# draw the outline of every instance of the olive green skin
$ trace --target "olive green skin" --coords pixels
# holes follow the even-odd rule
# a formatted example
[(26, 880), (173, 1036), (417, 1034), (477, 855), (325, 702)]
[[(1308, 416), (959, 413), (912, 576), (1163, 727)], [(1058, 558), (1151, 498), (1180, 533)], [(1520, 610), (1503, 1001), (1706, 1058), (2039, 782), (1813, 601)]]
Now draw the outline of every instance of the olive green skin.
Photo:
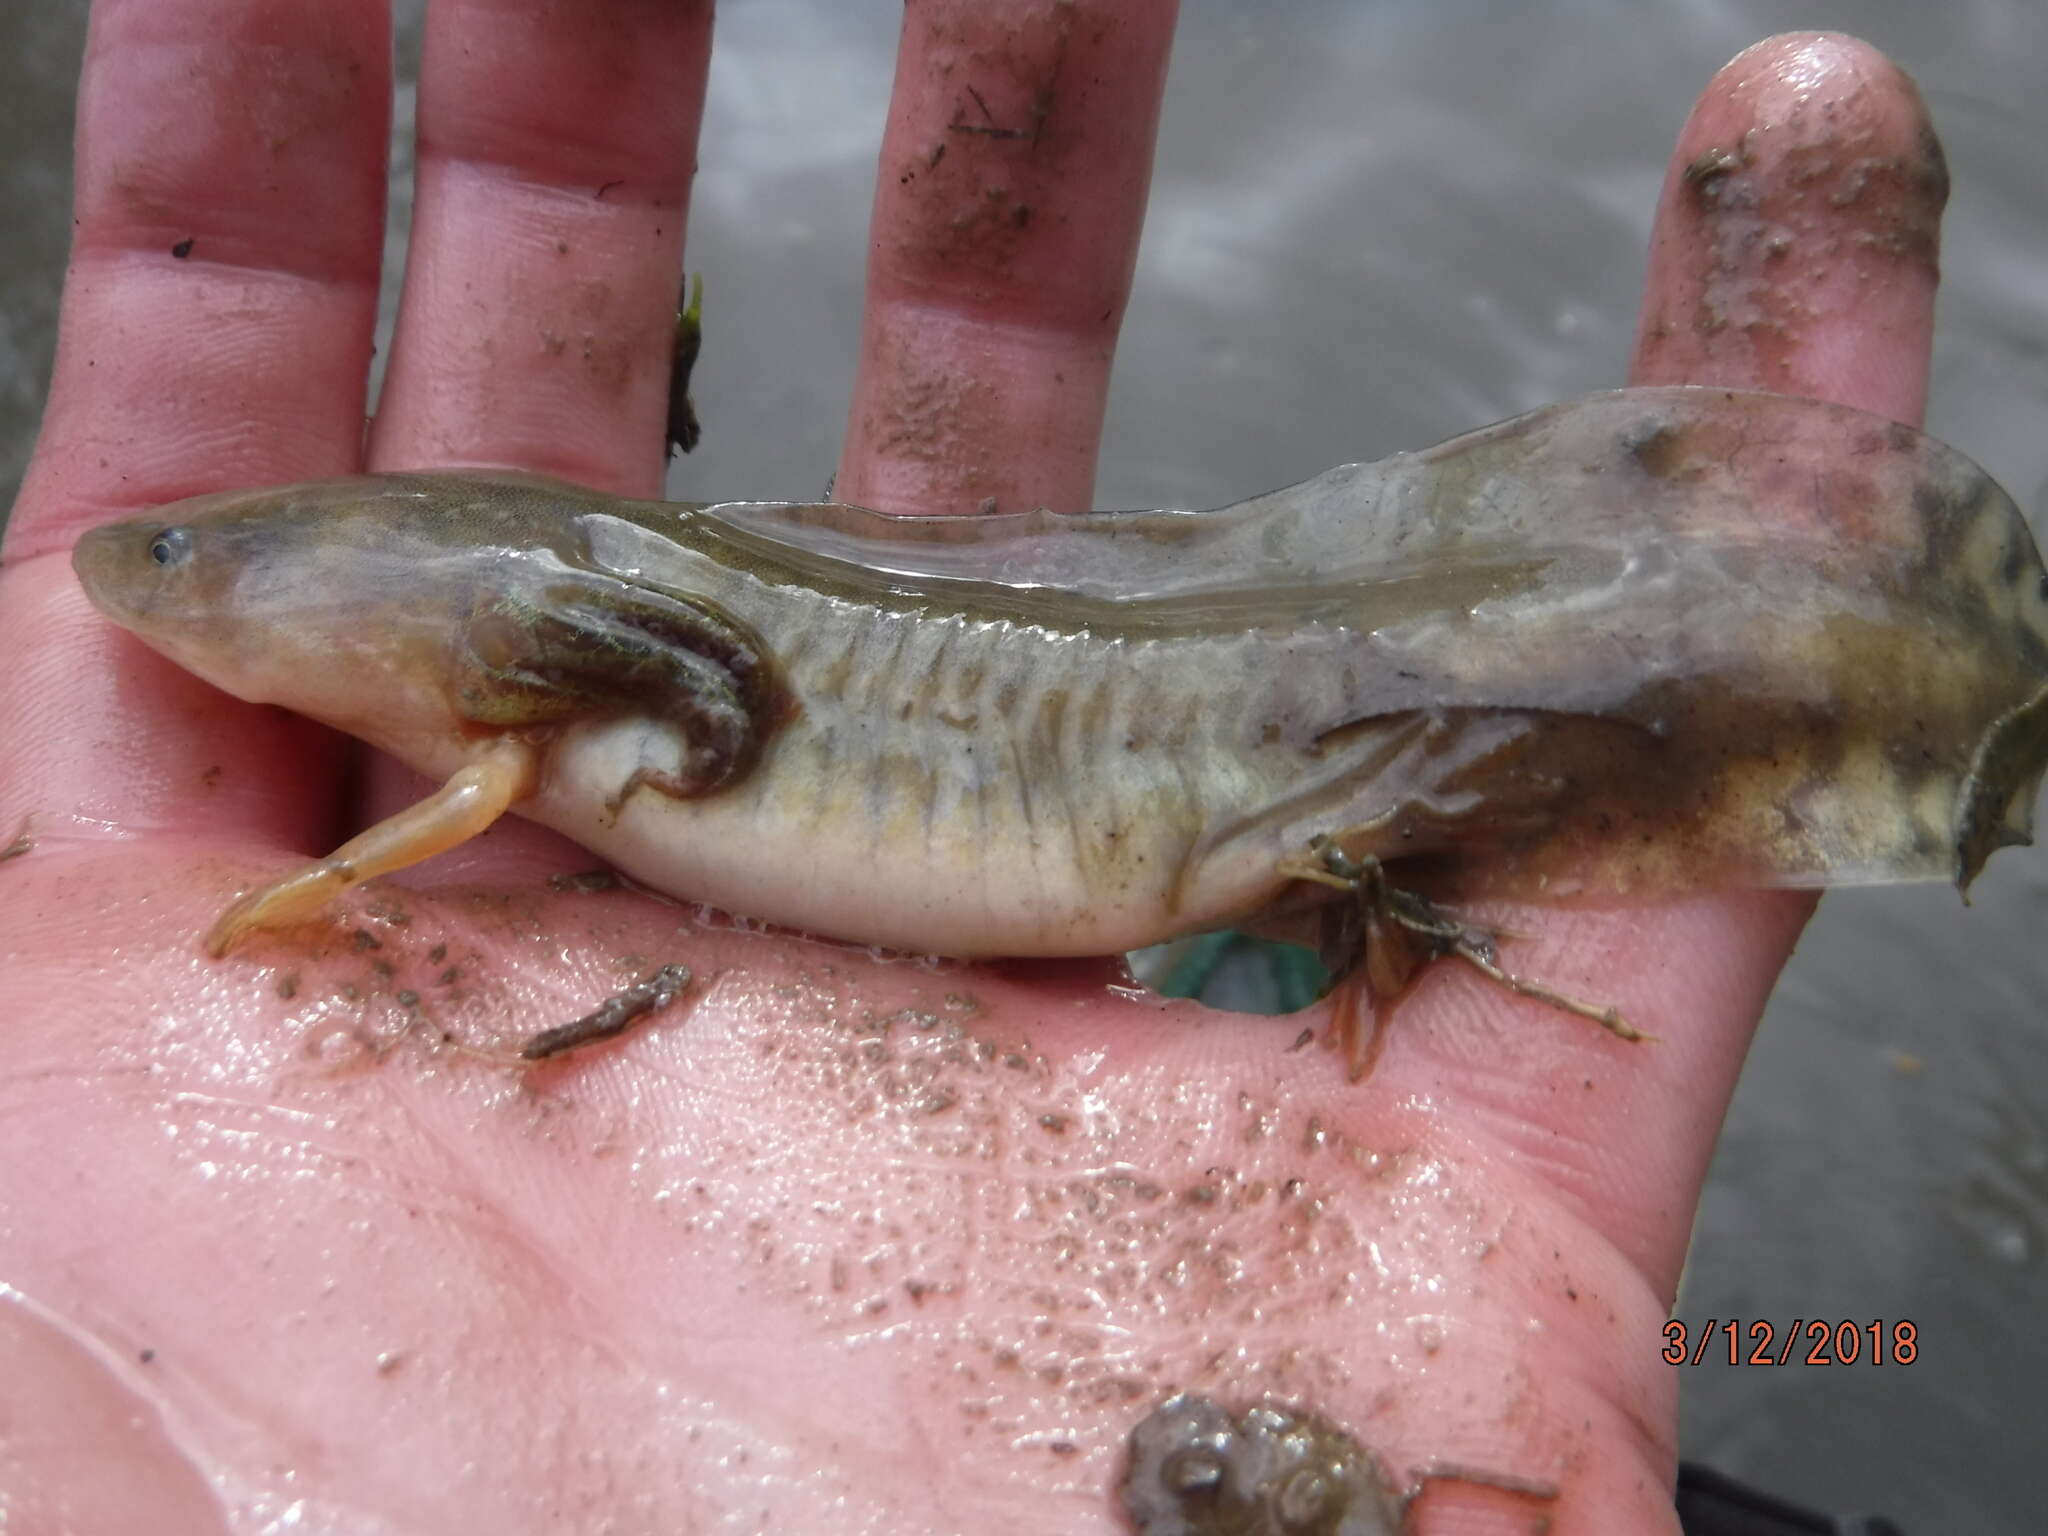
[(538, 786), (520, 808), (661, 890), (835, 937), (957, 955), (1107, 953), (1232, 923), (1283, 930), (1326, 892), (1295, 878), (1314, 839), (1510, 895), (1639, 895), (1710, 885), (1970, 879), (1995, 847), (2026, 838), (2043, 759), (2048, 616), (2040, 557), (2010, 499), (1961, 455), (1894, 422), (1816, 402), (1700, 388), (1600, 394), (1215, 511), (901, 519), (840, 505), (638, 503), (524, 476), (395, 475), (198, 499), (82, 538), (74, 562), (95, 604), (185, 666), (239, 696), (293, 707), (445, 777), (496, 732), (522, 732), (542, 754)]

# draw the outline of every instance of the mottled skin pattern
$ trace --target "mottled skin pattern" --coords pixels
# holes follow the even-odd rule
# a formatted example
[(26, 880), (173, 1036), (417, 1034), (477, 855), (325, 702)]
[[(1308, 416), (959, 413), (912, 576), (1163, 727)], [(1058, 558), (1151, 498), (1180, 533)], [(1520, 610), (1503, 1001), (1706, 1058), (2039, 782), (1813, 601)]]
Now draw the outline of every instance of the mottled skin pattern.
[[(1423, 862), (1472, 890), (1638, 896), (1702, 886), (1971, 877), (1997, 839), (2024, 839), (2043, 762), (2037, 722), (2048, 660), (2044, 571), (2022, 518), (1996, 485), (1953, 451), (1895, 423), (1814, 401), (1713, 390), (1645, 390), (1599, 395), (1216, 511), (897, 520), (846, 506), (661, 506), (529, 479), (402, 476), (207, 498), (86, 534), (74, 562), (99, 608), (227, 692), (311, 713), (444, 778), (504, 728), (540, 746), (538, 785), (522, 808), (664, 891), (835, 937), (954, 955), (1083, 955), (1129, 949), (1229, 923), (1277, 923), (1322, 888), (1285, 872), (1324, 837), (1350, 857)], [(1789, 508), (1767, 537), (1749, 524), (1757, 504)]]

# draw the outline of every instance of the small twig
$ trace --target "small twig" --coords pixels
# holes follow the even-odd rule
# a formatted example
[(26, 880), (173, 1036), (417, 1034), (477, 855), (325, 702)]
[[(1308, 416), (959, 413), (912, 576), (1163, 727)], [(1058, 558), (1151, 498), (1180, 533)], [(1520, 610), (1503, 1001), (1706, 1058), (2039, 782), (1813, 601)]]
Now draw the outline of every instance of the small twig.
[(1470, 941), (1461, 940), (1452, 946), (1451, 952), (1498, 984), (1519, 995), (1597, 1023), (1622, 1040), (1633, 1042), (1654, 1042), (1658, 1038), (1628, 1023), (1618, 1008), (1593, 1005), (1532, 982), (1506, 971)]
[(589, 1015), (539, 1032), (528, 1039), (518, 1054), (527, 1061), (543, 1061), (577, 1048), (616, 1037), (641, 1018), (668, 1007), (690, 982), (691, 974), (683, 965), (667, 965), (632, 987), (609, 998)]

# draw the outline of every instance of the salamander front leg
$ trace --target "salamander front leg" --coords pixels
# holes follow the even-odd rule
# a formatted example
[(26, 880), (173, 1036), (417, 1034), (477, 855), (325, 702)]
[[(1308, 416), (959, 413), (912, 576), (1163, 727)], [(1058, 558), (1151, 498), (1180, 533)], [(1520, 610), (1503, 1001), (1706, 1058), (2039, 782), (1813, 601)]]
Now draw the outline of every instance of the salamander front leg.
[[(1306, 857), (1282, 865), (1284, 874), (1345, 891), (1354, 901), (1335, 910), (1326, 926), (1323, 959), (1338, 979), (1333, 1025), (1355, 1081), (1369, 1074), (1378, 1057), (1391, 1008), (1422, 970), (1440, 958), (1456, 957), (1509, 991), (1597, 1023), (1621, 1039), (1638, 1043), (1656, 1038), (1628, 1023), (1617, 1007), (1588, 1004), (1509, 972), (1500, 965), (1495, 934), (1460, 923), (1418, 894), (1393, 886), (1377, 857), (1350, 858), (1329, 838), (1317, 838)], [(1371, 1031), (1361, 1040), (1360, 1016), (1371, 1010)]]
[(359, 834), (327, 857), (238, 900), (223, 913), (206, 935), (205, 948), (217, 958), (252, 930), (288, 928), (312, 919), (342, 890), (367, 879), (415, 864), (456, 846), (484, 831), (516, 801), (532, 790), (536, 776), (535, 748), (511, 736), (501, 736), (432, 795)]

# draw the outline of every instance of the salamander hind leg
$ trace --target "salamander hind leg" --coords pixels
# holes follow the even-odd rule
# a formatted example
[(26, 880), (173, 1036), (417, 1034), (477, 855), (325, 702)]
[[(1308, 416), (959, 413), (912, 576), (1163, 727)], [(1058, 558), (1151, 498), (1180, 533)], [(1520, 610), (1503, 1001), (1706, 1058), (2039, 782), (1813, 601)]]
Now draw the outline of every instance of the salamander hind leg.
[(1340, 890), (1349, 898), (1325, 909), (1320, 957), (1335, 978), (1333, 1031), (1355, 1081), (1369, 1075), (1377, 1060), (1393, 1009), (1423, 970), (1439, 959), (1457, 958), (1511, 992), (1600, 1024), (1616, 1037), (1633, 1042), (1655, 1039), (1629, 1023), (1617, 1008), (1586, 1003), (1509, 972), (1499, 964), (1497, 938), (1492, 932), (1462, 923), (1418, 894), (1394, 885), (1377, 857), (1349, 857), (1332, 838), (1318, 837), (1305, 855), (1281, 865), (1285, 875)]

